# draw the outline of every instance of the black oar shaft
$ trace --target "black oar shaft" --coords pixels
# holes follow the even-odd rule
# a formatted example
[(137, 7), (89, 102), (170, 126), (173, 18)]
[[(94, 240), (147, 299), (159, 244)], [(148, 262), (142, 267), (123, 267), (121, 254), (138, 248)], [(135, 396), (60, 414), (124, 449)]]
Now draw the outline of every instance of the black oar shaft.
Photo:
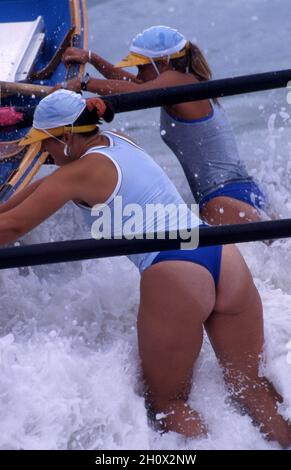
[(285, 87), (291, 79), (291, 69), (258, 74), (242, 76), (202, 82), (195, 84), (172, 87), (123, 94), (103, 96), (107, 100), (113, 105), (114, 109), (117, 113), (176, 104), (182, 102), (196, 101), (204, 99), (235, 95)]
[[(184, 102), (195, 101), (219, 97), (236, 95), (286, 87), (291, 78), (291, 69), (286, 70), (276, 71), (270, 72), (208, 81), (195, 84), (172, 87), (153, 89), (155, 90), (138, 91), (130, 93), (114, 94), (104, 96), (102, 97), (111, 103), (116, 113), (120, 113), (149, 108), (164, 106)], [(23, 119), (25, 119), (25, 125), (31, 124), (34, 107), (26, 108), (16, 108), (16, 110), (23, 113)]]
[[(0, 249), (0, 269), (12, 268), (24, 266), (28, 266), (102, 258), (132, 254), (179, 249), (182, 240), (179, 236), (175, 239), (169, 240), (150, 240), (152, 239), (139, 240), (135, 239), (130, 241), (125, 239), (119, 240), (101, 240), (97, 241), (92, 239), (39, 244), (27, 246)], [(204, 227), (200, 228), (200, 237), (199, 246), (208, 246), (212, 245), (237, 243), (262, 240), (284, 238), (291, 237), (291, 218), (281, 220), (232, 225), (216, 227)]]

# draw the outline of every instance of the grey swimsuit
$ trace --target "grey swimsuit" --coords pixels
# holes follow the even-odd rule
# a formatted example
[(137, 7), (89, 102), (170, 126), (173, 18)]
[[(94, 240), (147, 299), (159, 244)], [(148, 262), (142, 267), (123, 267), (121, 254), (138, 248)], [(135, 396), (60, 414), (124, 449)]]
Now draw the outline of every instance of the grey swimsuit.
[(239, 156), (238, 150), (233, 131), (222, 107), (212, 103), (212, 113), (208, 116), (204, 118), (191, 121), (186, 121), (172, 116), (162, 107), (161, 114), (160, 128), (162, 138), (169, 148), (174, 152), (183, 168), (185, 174), (196, 202), (199, 203), (203, 198), (227, 183), (242, 182), (253, 182)]

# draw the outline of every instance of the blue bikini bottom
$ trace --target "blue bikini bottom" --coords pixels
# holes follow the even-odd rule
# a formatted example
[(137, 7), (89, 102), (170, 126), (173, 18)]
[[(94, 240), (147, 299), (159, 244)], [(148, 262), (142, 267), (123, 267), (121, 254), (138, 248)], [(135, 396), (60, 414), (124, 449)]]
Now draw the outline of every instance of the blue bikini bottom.
[(222, 245), (215, 246), (203, 247), (190, 250), (182, 250), (164, 251), (159, 253), (156, 257), (152, 263), (152, 265), (156, 264), (163, 261), (186, 261), (194, 263), (200, 265), (204, 267), (209, 271), (213, 278), (217, 288), (220, 274), (222, 251)]
[(266, 197), (259, 187), (255, 182), (239, 182), (227, 183), (220, 188), (203, 197), (202, 198), (199, 203), (200, 211), (204, 205), (214, 198), (220, 196), (229, 197), (246, 203), (251, 205), (256, 209), (265, 209), (267, 204)]

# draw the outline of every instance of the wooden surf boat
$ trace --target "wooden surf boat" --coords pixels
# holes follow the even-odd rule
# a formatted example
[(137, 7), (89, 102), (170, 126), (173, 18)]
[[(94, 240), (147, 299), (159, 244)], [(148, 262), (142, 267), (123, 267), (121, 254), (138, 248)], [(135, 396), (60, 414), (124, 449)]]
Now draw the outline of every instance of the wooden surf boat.
[[(0, 86), (0, 106), (35, 107), (41, 98), (35, 95), (25, 96), (17, 91), (17, 83), (36, 84), (46, 86), (52, 86), (67, 79), (83, 75), (83, 66), (73, 65), (66, 68), (61, 60), (64, 50), (71, 45), (77, 47), (87, 48), (87, 11), (86, 0), (0, 0), (0, 81), (15, 82), (15, 92), (7, 94)], [(31, 146), (24, 150), (18, 146), (19, 140), (28, 132), (29, 128), (19, 128), (13, 126), (0, 129), (0, 182), (3, 186), (0, 192), (0, 201), (6, 200), (30, 181), (47, 156), (41, 154), (37, 145)]]

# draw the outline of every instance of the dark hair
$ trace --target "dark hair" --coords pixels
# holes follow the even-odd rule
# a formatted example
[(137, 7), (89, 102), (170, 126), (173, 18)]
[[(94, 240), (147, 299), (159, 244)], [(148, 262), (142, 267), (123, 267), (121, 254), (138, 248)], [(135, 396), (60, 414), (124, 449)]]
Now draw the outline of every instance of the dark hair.
[(89, 132), (79, 133), (80, 136), (88, 137), (93, 135), (99, 132), (99, 128), (98, 125), (102, 124), (103, 121), (110, 122), (114, 119), (114, 112), (113, 108), (109, 102), (105, 101), (104, 102), (106, 105), (106, 110), (103, 116), (100, 117), (96, 108), (92, 111), (89, 111), (87, 107), (84, 110), (74, 123), (74, 126), (81, 126), (85, 125), (96, 124), (96, 130)]
[[(194, 75), (199, 81), (207, 81), (212, 79), (212, 72), (210, 67), (203, 53), (199, 47), (193, 43), (189, 42), (189, 46), (185, 56), (175, 59), (171, 59), (170, 63), (174, 69), (182, 73), (186, 73), (188, 71)], [(219, 105), (219, 101), (216, 97), (212, 100)]]

